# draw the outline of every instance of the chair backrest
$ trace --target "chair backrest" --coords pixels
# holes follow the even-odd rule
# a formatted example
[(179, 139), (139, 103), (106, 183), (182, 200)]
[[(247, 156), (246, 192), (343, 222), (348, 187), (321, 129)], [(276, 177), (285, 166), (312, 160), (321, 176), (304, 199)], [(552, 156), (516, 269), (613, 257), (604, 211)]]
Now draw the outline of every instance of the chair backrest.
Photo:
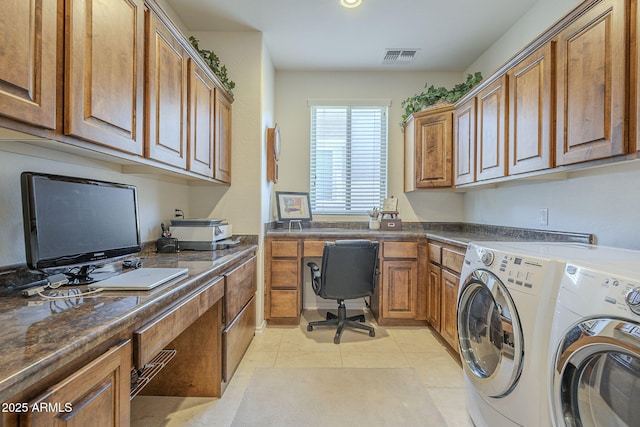
[(324, 247), (321, 274), (321, 286), (318, 295), (323, 298), (340, 300), (363, 297), (372, 294), (377, 281), (378, 271), (378, 242), (366, 240), (341, 240), (334, 242), (327, 242)]

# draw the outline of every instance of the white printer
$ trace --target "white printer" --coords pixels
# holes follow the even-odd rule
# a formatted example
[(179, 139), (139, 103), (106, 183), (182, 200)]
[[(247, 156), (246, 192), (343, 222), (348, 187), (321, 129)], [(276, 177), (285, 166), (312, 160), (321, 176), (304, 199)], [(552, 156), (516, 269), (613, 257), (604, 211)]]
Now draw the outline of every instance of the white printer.
[(232, 226), (226, 223), (224, 219), (172, 219), (170, 231), (173, 237), (177, 238), (180, 250), (207, 250), (226, 249), (238, 243), (240, 239), (232, 240)]

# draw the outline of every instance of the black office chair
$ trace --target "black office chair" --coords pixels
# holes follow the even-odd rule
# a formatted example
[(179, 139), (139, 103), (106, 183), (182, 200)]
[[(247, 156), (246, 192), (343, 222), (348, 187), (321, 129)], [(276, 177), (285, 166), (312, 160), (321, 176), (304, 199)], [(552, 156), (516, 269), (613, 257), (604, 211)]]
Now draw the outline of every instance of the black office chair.
[(325, 299), (335, 299), (338, 303), (338, 315), (328, 312), (324, 321), (316, 321), (308, 323), (307, 330), (312, 331), (314, 326), (334, 325), (338, 326), (334, 339), (334, 344), (339, 344), (342, 333), (345, 326), (369, 331), (369, 337), (375, 337), (375, 331), (373, 327), (359, 323), (366, 321), (363, 314), (355, 316), (347, 317), (344, 299), (353, 299), (372, 295), (378, 278), (378, 242), (366, 240), (339, 240), (334, 243), (330, 242), (325, 243), (322, 261), (322, 270), (319, 269), (316, 263), (310, 262), (306, 264), (311, 268), (312, 286), (315, 293)]

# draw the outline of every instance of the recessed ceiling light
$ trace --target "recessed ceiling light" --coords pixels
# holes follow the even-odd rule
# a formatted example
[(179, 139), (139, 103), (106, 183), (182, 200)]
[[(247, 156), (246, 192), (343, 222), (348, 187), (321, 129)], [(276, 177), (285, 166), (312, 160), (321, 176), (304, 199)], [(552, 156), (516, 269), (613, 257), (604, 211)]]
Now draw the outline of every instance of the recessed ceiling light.
[(359, 6), (362, 2), (362, 0), (341, 0), (341, 5), (348, 8), (354, 8)]

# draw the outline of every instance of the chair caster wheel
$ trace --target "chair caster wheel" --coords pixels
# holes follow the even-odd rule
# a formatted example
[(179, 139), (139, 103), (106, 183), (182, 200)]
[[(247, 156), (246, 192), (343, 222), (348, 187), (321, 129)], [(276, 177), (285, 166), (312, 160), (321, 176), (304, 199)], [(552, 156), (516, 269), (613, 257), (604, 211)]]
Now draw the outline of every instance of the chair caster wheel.
[(369, 332), (369, 336), (371, 337), (375, 337), (375, 330), (373, 330)]
[(309, 325), (307, 325), (307, 331), (313, 331), (313, 326)]
[(336, 336), (335, 338), (334, 336), (334, 344), (339, 344), (340, 342), (340, 337)]

